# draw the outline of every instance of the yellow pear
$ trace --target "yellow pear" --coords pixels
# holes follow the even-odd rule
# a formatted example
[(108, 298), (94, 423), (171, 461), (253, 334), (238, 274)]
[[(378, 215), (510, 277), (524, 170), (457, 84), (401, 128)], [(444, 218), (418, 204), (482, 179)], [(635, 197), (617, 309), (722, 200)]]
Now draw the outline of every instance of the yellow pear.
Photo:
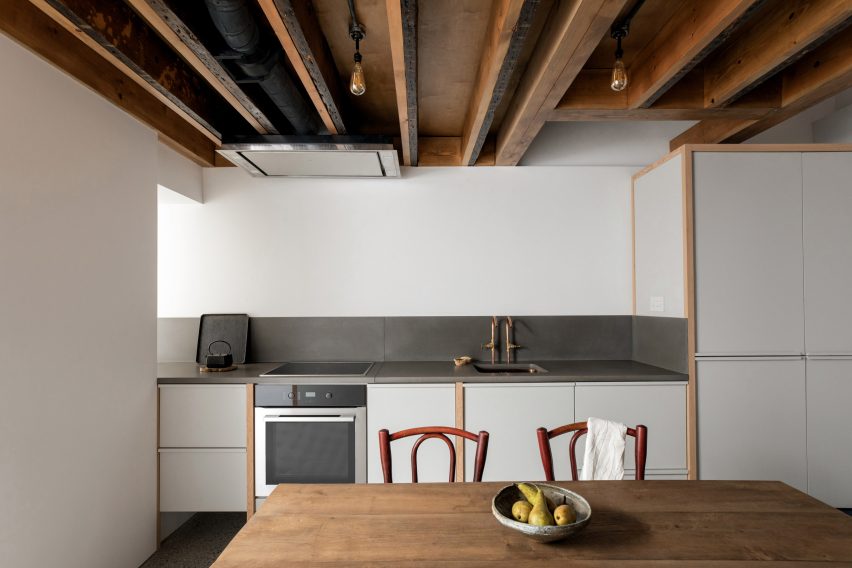
[(561, 526), (573, 523), (576, 521), (576, 513), (567, 503), (559, 506), (554, 510), (553, 514), (556, 524)]
[[(528, 502), (533, 503), (538, 487), (533, 484), (522, 483), (515, 484), (524, 496)], [(545, 497), (547, 506), (551, 511), (555, 509), (555, 503), (549, 498)]]
[(521, 492), (524, 496), (528, 502), (532, 503), (538, 489), (537, 487), (531, 484), (523, 483), (517, 483), (516, 486)]
[(542, 489), (537, 489), (536, 494), (533, 501), (532, 500), (533, 507), (528, 519), (529, 524), (537, 526), (550, 526), (555, 525), (555, 521), (547, 506), (546, 500), (541, 490)]
[(528, 501), (524, 500), (520, 500), (515, 502), (512, 508), (512, 515), (516, 520), (524, 523), (528, 522), (529, 515), (532, 509), (532, 505)]

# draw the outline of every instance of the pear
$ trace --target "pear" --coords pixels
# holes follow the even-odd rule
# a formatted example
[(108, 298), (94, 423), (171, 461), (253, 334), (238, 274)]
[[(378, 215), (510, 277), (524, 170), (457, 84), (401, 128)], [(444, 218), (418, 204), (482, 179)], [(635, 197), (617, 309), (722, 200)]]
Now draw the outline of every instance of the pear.
[(528, 522), (529, 515), (533, 507), (528, 501), (524, 500), (520, 500), (515, 502), (512, 508), (512, 515), (516, 520), (524, 523)]
[(576, 521), (576, 513), (567, 503), (559, 506), (554, 510), (553, 514), (556, 524), (561, 526), (573, 523)]
[(537, 526), (550, 526), (555, 525), (555, 521), (549, 510), (544, 496), (541, 490), (537, 488), (535, 497), (532, 502), (533, 506), (528, 519), (529, 524)]
[(531, 484), (523, 483), (517, 483), (516, 486), (521, 492), (524, 496), (528, 502), (532, 503), (539, 488)]
[[(533, 484), (523, 483), (519, 483), (515, 485), (517, 486), (528, 502), (533, 503), (538, 487)], [(546, 503), (549, 510), (554, 510), (556, 506), (554, 502), (549, 498), (545, 497)]]

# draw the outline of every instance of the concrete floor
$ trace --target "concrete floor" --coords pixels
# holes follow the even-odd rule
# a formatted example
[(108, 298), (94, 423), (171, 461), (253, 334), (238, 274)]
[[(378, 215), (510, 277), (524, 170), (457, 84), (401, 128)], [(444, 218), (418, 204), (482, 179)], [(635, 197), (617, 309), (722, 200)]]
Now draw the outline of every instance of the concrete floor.
[(197, 513), (162, 542), (159, 550), (146, 561), (140, 568), (208, 568), (216, 559), (230, 541), (246, 522), (246, 513)]

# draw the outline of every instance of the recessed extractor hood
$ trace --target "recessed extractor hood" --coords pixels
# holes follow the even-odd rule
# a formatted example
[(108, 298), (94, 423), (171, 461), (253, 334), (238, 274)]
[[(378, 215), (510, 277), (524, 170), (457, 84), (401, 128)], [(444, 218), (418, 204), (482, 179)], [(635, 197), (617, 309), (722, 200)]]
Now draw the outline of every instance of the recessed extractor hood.
[(348, 136), (296, 136), (268, 135), (234, 139), (223, 144), (217, 152), (236, 165), (244, 168), (255, 177), (308, 177), (331, 178), (374, 178), (401, 177), (397, 152), (387, 137)]

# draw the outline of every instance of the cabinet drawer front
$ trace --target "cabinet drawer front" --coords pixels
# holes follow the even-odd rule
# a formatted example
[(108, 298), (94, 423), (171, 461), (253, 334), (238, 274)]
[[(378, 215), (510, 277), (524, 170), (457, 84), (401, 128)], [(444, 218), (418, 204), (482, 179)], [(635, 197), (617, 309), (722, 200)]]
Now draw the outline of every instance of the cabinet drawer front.
[[(544, 480), (544, 473), (537, 441), (536, 430), (539, 426), (550, 429), (574, 422), (574, 386), (555, 383), (522, 386), (507, 384), (479, 385), (465, 385), (465, 429), (474, 432), (485, 430), (490, 434), (483, 481), (495, 481)], [(570, 479), (570, 465), (567, 458), (569, 436), (562, 436), (551, 441), (554, 458), (554, 468), (556, 479)], [(472, 480), (475, 454), (471, 445), (465, 453), (465, 476), (468, 481)]]
[[(427, 426), (455, 426), (455, 386), (451, 384), (441, 385), (384, 385), (368, 386), (367, 418), (368, 426), (367, 438), (368, 458), (368, 483), (382, 483), (383, 479), (378, 442), (378, 430), (385, 428), (392, 433), (404, 429)], [(449, 453), (444, 443), (439, 440), (428, 440), (418, 450), (418, 478), (420, 482), (447, 482), (449, 470)], [(394, 483), (411, 482), (410, 453), (417, 436), (392, 442), (391, 447)]]
[(246, 511), (246, 474), (247, 470), (245, 450), (176, 450), (162, 449), (160, 453), (160, 512), (205, 511)]
[(160, 385), (160, 448), (203, 448), (207, 447), (230, 448), (246, 447), (246, 389), (244, 385)]
[[(648, 427), (648, 447), (646, 469), (685, 470), (687, 466), (686, 447), (686, 384), (664, 385), (588, 385), (578, 384), (575, 393), (576, 421), (584, 421), (593, 416), (623, 423), (630, 427), (642, 424)], [(635, 445), (633, 437), (628, 437), (625, 450), (625, 469), (633, 469), (635, 465)], [(577, 446), (578, 463), (582, 464), (585, 441), (583, 436)]]

